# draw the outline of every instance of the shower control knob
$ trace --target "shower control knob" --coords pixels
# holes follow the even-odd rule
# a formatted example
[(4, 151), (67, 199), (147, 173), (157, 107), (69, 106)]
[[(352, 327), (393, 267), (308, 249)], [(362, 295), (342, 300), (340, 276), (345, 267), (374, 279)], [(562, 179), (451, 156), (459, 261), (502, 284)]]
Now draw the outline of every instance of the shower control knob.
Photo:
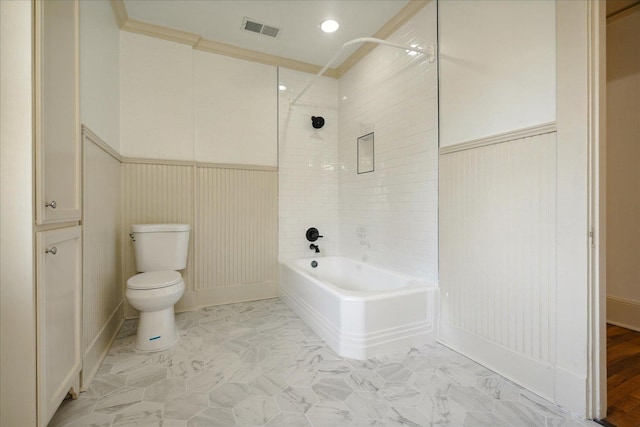
[(320, 232), (316, 229), (318, 228), (310, 227), (306, 232), (306, 237), (309, 242), (315, 242), (318, 238), (322, 238), (323, 236), (318, 233)]
[(45, 202), (45, 207), (51, 207), (52, 209), (56, 209), (57, 207), (57, 203), (54, 199), (53, 201), (46, 203)]
[(57, 249), (54, 245), (53, 247), (50, 248), (52, 249), (46, 249), (45, 252), (46, 253), (48, 254), (49, 253), (53, 255), (56, 255), (57, 253)]

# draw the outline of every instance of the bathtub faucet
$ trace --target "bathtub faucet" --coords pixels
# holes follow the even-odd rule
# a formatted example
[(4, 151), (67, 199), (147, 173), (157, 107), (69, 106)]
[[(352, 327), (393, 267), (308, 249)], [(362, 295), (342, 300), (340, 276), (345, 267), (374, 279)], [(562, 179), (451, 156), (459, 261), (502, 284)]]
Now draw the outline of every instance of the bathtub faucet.
[(315, 253), (319, 253), (320, 251), (318, 245), (314, 244), (310, 244), (310, 249), (315, 250)]

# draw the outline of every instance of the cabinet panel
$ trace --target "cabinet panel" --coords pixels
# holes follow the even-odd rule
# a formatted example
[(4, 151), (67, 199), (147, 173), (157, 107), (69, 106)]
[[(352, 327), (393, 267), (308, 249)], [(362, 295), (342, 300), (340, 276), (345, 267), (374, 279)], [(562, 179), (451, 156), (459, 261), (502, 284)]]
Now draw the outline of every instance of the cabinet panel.
[(42, 426), (47, 424), (64, 398), (72, 387), (78, 393), (79, 377), (81, 366), (81, 350), (80, 346), (81, 326), (81, 227), (77, 226), (37, 233), (37, 351), (38, 401), (38, 424)]
[(61, 0), (57, 1), (36, 1), (36, 100), (37, 186), (37, 224), (53, 223), (80, 219), (80, 172), (79, 79), (78, 57), (79, 53), (79, 11), (78, 2), (74, 0)]

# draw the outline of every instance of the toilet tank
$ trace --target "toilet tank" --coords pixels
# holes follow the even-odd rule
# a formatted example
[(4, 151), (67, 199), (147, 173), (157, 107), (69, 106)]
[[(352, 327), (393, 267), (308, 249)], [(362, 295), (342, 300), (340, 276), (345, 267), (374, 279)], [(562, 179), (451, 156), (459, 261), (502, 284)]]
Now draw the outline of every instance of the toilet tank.
[(136, 271), (141, 272), (168, 270), (181, 270), (185, 268), (187, 264), (187, 260), (189, 241), (190, 226), (187, 224), (134, 224), (131, 228), (135, 255)]

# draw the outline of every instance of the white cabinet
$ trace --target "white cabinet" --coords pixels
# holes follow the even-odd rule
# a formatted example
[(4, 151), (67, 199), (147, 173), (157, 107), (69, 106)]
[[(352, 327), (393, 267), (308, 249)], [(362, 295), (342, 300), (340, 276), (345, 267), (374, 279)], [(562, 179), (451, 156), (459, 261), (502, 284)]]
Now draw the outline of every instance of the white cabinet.
[(36, 233), (37, 247), (37, 367), (38, 389), (38, 424), (42, 426), (46, 425), (70, 390), (79, 391), (79, 378), (81, 367), (81, 265), (82, 258), (81, 247), (81, 226), (76, 226)]
[[(47, 425), (68, 392), (78, 393), (82, 365), (81, 348), (82, 281), (81, 270), (82, 255), (81, 226), (69, 226), (81, 220), (81, 154), (79, 112), (79, 4), (77, 0), (34, 0), (34, 96), (35, 127), (36, 273), (37, 417), (39, 427)], [(56, 230), (49, 224), (60, 224)]]
[(35, 2), (35, 58), (36, 76), (35, 80), (36, 102), (35, 106), (36, 120), (36, 224), (45, 224), (80, 220), (81, 214), (80, 191), (80, 169), (81, 163), (79, 113), (79, 6), (76, 0), (46, 1)]

